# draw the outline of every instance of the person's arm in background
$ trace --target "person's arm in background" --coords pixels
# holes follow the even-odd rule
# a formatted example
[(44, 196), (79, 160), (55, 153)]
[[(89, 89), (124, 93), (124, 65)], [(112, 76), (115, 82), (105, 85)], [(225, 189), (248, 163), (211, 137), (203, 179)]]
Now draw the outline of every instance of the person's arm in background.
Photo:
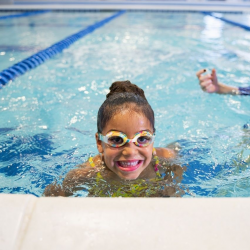
[(247, 88), (241, 87), (235, 87), (223, 84), (223, 83), (218, 82), (216, 71), (214, 68), (211, 73), (211, 74), (202, 75), (207, 71), (204, 69), (197, 71), (196, 75), (199, 80), (199, 83), (202, 90), (208, 93), (226, 94), (239, 95), (250, 95), (250, 87), (245, 87)]

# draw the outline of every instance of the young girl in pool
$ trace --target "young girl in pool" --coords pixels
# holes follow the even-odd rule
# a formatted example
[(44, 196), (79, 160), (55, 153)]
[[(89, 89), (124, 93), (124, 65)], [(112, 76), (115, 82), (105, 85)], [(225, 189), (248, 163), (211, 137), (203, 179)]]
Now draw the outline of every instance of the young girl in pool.
[(97, 120), (97, 132), (95, 136), (97, 147), (99, 154), (93, 157), (90, 157), (88, 161), (80, 165), (75, 169), (70, 171), (66, 176), (61, 187), (57, 185), (51, 185), (46, 188), (44, 194), (46, 196), (67, 196), (71, 195), (87, 186), (93, 186), (89, 191), (89, 196), (173, 196), (180, 192), (171, 184), (175, 178), (175, 183), (180, 181), (183, 171), (181, 167), (175, 164), (170, 165), (169, 160), (175, 158), (176, 153), (173, 149), (167, 148), (154, 148), (155, 130), (155, 126), (154, 113), (145, 96), (143, 90), (128, 81), (122, 81), (112, 83), (106, 99), (99, 109)]

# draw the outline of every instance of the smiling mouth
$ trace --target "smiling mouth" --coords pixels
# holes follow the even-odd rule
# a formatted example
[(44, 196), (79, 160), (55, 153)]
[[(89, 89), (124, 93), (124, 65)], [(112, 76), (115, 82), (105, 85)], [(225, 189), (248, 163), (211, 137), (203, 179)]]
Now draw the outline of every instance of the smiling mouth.
[(143, 161), (141, 160), (132, 160), (128, 161), (117, 161), (116, 164), (117, 162), (117, 167), (121, 170), (127, 172), (134, 171), (140, 167), (142, 165)]

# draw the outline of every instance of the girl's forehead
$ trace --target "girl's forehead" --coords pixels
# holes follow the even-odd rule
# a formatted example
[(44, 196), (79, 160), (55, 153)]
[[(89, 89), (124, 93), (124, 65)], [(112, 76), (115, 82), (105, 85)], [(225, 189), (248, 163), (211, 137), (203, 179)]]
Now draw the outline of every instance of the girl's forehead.
[(104, 133), (106, 133), (113, 130), (122, 132), (128, 135), (133, 135), (138, 132), (143, 130), (147, 130), (153, 133), (153, 129), (151, 124), (149, 120), (142, 114), (132, 111), (128, 111), (126, 112), (120, 112), (114, 115), (107, 123), (104, 129), (103, 130)]

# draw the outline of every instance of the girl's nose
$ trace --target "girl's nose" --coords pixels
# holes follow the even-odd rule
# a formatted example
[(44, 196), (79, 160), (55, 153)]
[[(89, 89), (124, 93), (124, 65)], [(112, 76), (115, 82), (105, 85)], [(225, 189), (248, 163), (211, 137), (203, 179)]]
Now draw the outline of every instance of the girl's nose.
[(123, 148), (122, 153), (124, 156), (132, 156), (137, 154), (137, 146), (132, 142), (129, 142), (128, 144), (127, 142)]

